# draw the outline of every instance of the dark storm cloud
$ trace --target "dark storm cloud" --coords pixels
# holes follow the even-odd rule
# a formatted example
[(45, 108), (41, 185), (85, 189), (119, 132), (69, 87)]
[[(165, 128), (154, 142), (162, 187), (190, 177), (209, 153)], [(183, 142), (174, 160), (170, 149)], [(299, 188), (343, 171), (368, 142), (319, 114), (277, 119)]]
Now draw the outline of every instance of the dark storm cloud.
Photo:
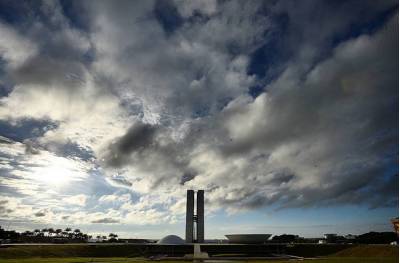
[(180, 15), (176, 7), (172, 1), (166, 0), (164, 1), (156, 1), (154, 8), (154, 13), (157, 19), (160, 23), (167, 34), (173, 33), (175, 30), (183, 24), (183, 19)]
[(195, 173), (191, 173), (187, 172), (188, 173), (183, 174), (181, 178), (180, 184), (183, 185), (187, 182), (191, 181), (192, 180), (196, 177), (196, 174)]
[(100, 219), (91, 221), (91, 223), (99, 223), (108, 224), (119, 223), (119, 220), (118, 220), (111, 218), (104, 218)]
[[(374, 34), (359, 36), (344, 42), (332, 51), (332, 55), (314, 66), (312, 70), (298, 75), (296, 63), (287, 67), (280, 77), (268, 86), (267, 91), (254, 100), (248, 98), (230, 103), (221, 113), (192, 125), (185, 138), (177, 144), (171, 144), (172, 152), (187, 153), (179, 156), (180, 165), (173, 167), (185, 175), (180, 179), (176, 173), (172, 178), (182, 184), (191, 183), (212, 186), (209, 198), (223, 206), (235, 209), (252, 209), (266, 205), (276, 204), (281, 207), (295, 207), (343, 204), (364, 204), (385, 206), (396, 203), (396, 184), (391, 191), (385, 192), (382, 176), (396, 159), (396, 151), (392, 146), (397, 145), (398, 117), (397, 113), (398, 101), (397, 79), (398, 64), (395, 58), (398, 54), (396, 15)], [(145, 156), (159, 155), (163, 160), (175, 160), (169, 155), (160, 155), (162, 147), (148, 147)], [(213, 167), (215, 160), (202, 160), (214, 152), (223, 164)], [(132, 167), (142, 167), (142, 159), (130, 158)], [(231, 169), (229, 164), (245, 159), (247, 163)], [(155, 181), (167, 181), (167, 177), (162, 177), (154, 170)], [(206, 146), (204, 156), (199, 159), (195, 153)], [(152, 162), (155, 167), (161, 160), (148, 158), (146, 162)], [(229, 192), (233, 196), (229, 198), (219, 192)], [(226, 172), (212, 175), (221, 169)], [(376, 191), (384, 191), (379, 196)], [(190, 168), (194, 173), (187, 173)], [(151, 164), (147, 164), (151, 171)]]
[[(286, 79), (272, 84), (266, 98), (268, 102), (259, 104), (261, 110), (265, 110), (265, 116), (259, 120), (252, 132), (240, 138), (235, 138), (228, 144), (222, 148), (224, 154), (242, 154), (258, 148), (271, 150), (283, 148), (287, 145), (299, 143), (304, 145), (294, 151), (287, 161), (305, 158), (310, 170), (318, 171), (321, 187), (309, 187), (297, 190), (294, 186), (288, 192), (279, 192), (281, 202), (290, 206), (296, 206), (331, 203), (368, 203), (374, 207), (379, 202), (381, 206), (396, 203), (398, 184), (394, 184), (394, 191), (384, 191), (380, 184), (387, 168), (397, 157), (393, 146), (398, 144), (398, 89), (397, 81), (398, 63), (390, 56), (398, 54), (398, 29), (396, 25), (397, 16), (394, 16), (382, 30), (372, 37), (365, 36), (338, 47), (335, 57), (319, 65), (307, 76), (305, 81)], [(324, 147), (315, 153), (306, 148), (326, 140)], [(241, 107), (228, 113), (236, 116), (244, 113), (250, 109)], [(289, 169), (298, 177), (295, 168), (287, 163)], [(376, 191), (382, 191), (382, 195), (375, 195)], [(328, 161), (330, 167), (323, 168)]]
[[(144, 180), (149, 182), (150, 189), (160, 189), (172, 183), (172, 181), (177, 184), (184, 183), (183, 180), (188, 181), (191, 174), (195, 177), (193, 172), (188, 167), (189, 160), (186, 155), (188, 151), (185, 144), (172, 139), (170, 130), (160, 126), (137, 122), (129, 128), (126, 134), (112, 142), (104, 151), (103, 160), (106, 168), (119, 169), (123, 170), (127, 167), (131, 167), (140, 173), (142, 173), (147, 176), (141, 178), (119, 177), (111, 176), (110, 179), (126, 186), (135, 187), (134, 182)], [(180, 179), (177, 175), (183, 173), (189, 176)], [(122, 181), (117, 178), (123, 178)]]
[(111, 166), (116, 167), (121, 166), (125, 164), (129, 161), (129, 156), (134, 152), (139, 152), (144, 150), (150, 147), (154, 144), (154, 137), (158, 127), (152, 125), (138, 122), (133, 125), (129, 129), (126, 134), (111, 144), (108, 155), (105, 158), (106, 163)]

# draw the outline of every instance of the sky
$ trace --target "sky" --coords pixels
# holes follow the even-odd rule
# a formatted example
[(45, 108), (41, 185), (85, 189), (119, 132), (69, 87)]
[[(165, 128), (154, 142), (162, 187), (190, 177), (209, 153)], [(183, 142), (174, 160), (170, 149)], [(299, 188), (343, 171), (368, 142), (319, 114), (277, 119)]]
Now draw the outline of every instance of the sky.
[(318, 237), (325, 233), (360, 234), (371, 231), (393, 231), (389, 219), (398, 216), (399, 83), (398, 2), (394, 1), (359, 0), (355, 1), (279, 1), (150, 0), (136, 1), (22, 1), (0, 0), (0, 226), (21, 231), (47, 227), (59, 228), (72, 227), (93, 234), (115, 232), (121, 237), (158, 238), (170, 234), (184, 235), (186, 189), (205, 189), (205, 238), (223, 238), (225, 234), (240, 233), (296, 234), (307, 237)]

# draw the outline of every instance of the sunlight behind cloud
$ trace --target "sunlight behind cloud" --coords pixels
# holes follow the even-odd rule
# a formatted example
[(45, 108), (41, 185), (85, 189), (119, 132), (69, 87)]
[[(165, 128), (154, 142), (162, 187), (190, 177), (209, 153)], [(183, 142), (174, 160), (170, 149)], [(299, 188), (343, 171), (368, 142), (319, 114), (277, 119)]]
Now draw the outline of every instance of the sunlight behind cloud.
[(44, 182), (50, 185), (54, 185), (59, 186), (63, 185), (80, 176), (77, 172), (69, 169), (65, 167), (52, 165), (51, 166), (45, 167), (39, 167), (36, 169), (34, 169), (34, 172), (32, 176), (35, 179), (39, 181)]
[(73, 181), (78, 181), (83, 179), (87, 177), (87, 171), (81, 167), (79, 163), (74, 160), (68, 158), (64, 158), (52, 155), (48, 155), (46, 159), (44, 165), (32, 168), (32, 172), (29, 176), (31, 179), (40, 182), (50, 185), (59, 187), (64, 186), (68, 184)]

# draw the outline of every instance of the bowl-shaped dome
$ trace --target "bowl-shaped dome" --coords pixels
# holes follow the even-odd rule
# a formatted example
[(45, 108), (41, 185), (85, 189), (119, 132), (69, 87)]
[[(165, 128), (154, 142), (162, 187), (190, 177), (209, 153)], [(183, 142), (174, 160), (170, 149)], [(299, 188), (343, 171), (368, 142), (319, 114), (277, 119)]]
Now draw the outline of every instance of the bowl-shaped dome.
[(229, 243), (244, 244), (261, 244), (267, 241), (271, 235), (272, 234), (233, 234), (231, 235), (224, 235), (229, 239)]
[(157, 242), (159, 244), (163, 244), (176, 245), (185, 244), (185, 241), (181, 238), (179, 236), (173, 235), (169, 235), (164, 237)]

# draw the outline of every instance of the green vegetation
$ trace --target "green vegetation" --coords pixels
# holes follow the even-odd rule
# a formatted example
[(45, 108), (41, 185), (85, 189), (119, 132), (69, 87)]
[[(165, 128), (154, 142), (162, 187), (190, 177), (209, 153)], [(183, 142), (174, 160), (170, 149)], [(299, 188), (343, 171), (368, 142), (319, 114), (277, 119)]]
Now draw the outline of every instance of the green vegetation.
[(37, 258), (41, 257), (46, 258), (55, 257), (59, 258), (80, 257), (139, 257), (143, 255), (143, 252), (140, 247), (125, 245), (62, 245), (30, 245), (28, 246), (12, 246), (0, 249), (0, 259), (27, 258)]
[(394, 257), (398, 256), (399, 248), (398, 246), (378, 245), (360, 245), (342, 250), (336, 253), (335, 252), (335, 256), (340, 257), (382, 257), (380, 258), (387, 257)]
[[(90, 262), (94, 263), (119, 262), (135, 263), (150, 262), (146, 258), (142, 257), (145, 251), (141, 251), (139, 247), (126, 245), (90, 245), (72, 245), (44, 246), (36, 245), (34, 246), (16, 246), (4, 247), (0, 249), (0, 263), (48, 263), (52, 262), (57, 263), (83, 263)], [(357, 246), (347, 247), (338, 252), (332, 253), (328, 256), (321, 257), (302, 261), (300, 262), (327, 263), (373, 263), (377, 262), (386, 263), (398, 262), (398, 246), (380, 245), (355, 245)], [(283, 263), (298, 262), (295, 260), (272, 260), (268, 261), (262, 260), (238, 260), (237, 263), (244, 262), (258, 263), (275, 262)], [(308, 254), (312, 252), (309, 246), (302, 245), (297, 249), (303, 249)], [(182, 263), (186, 261), (155, 261), (162, 263)], [(317, 250), (320, 246), (314, 246)]]

